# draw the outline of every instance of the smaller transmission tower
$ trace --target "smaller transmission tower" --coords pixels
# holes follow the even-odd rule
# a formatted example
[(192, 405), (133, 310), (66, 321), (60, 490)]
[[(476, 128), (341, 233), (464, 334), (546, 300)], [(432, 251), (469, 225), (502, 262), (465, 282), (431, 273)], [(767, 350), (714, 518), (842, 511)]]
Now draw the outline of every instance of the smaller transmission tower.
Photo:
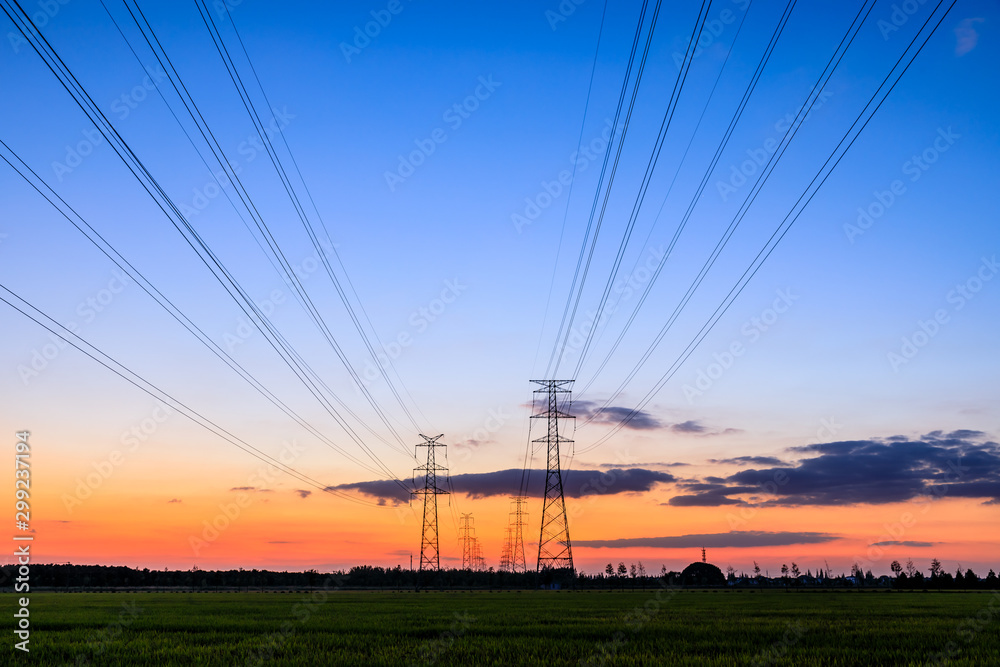
[(512, 548), (513, 526), (509, 525), (506, 529), (506, 534), (501, 557), (499, 564), (499, 570), (505, 572), (513, 572), (512, 559)]
[(481, 571), (485, 570), (485, 562), (482, 554), (481, 545), (477, 537), (473, 537), (473, 551), (472, 562), (473, 560), (472, 570)]
[(459, 537), (462, 547), (462, 569), (473, 569), (475, 535), (474, 533), (473, 520), (471, 513), (461, 515), (459, 530)]
[(514, 508), (511, 514), (512, 540), (511, 545), (511, 572), (526, 572), (527, 570), (524, 548), (524, 529), (527, 524), (527, 518), (528, 514), (524, 508), (527, 501), (527, 496), (517, 496), (512, 498)]
[(447, 446), (437, 441), (444, 435), (441, 434), (432, 438), (421, 434), (424, 441), (415, 447), (427, 447), (426, 464), (414, 469), (414, 473), (422, 472), (424, 479), (423, 488), (413, 490), (411, 494), (423, 496), (423, 511), (422, 534), (419, 571), (440, 569), (440, 561), (437, 495), (449, 493), (438, 486), (437, 478), (439, 473), (446, 472), (448, 468), (436, 464), (435, 448)]

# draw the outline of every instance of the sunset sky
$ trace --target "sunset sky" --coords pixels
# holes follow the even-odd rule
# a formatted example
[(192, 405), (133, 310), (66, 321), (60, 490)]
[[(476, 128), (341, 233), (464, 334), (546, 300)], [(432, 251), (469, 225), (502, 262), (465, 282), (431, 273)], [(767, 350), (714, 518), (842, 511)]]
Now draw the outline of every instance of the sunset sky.
[[(172, 398), (151, 396), (0, 302), (0, 429), (13, 446), (16, 430), (31, 430), (33, 520), (38, 562), (101, 563), (157, 568), (337, 569), (363, 563), (406, 567), (420, 558), (420, 508), (387, 473), (411, 487), (419, 436), (443, 433), (453, 494), (440, 497), (442, 565), (461, 564), (457, 517), (472, 512), (488, 565), (496, 566), (529, 441), (544, 434), (532, 413), (533, 378), (575, 379), (562, 463), (576, 568), (593, 573), (612, 560), (680, 570), (707, 549), (710, 563), (777, 573), (782, 563), (847, 572), (856, 561), (882, 575), (894, 559), (985, 572), (1000, 565), (1000, 383), (1000, 204), (995, 196), (1000, 165), (1000, 10), (987, 0), (957, 2), (791, 228), (689, 357), (684, 352), (781, 224), (929, 17), (925, 37), (952, 3), (916, 3), (913, 15), (878, 0), (725, 247), (676, 319), (671, 316), (750, 194), (760, 171), (819, 79), (862, 4), (797, 4), (703, 192), (698, 187), (787, 4), (763, 0), (706, 2), (707, 19), (593, 341), (575, 375), (582, 342), (614, 265), (702, 3), (662, 3), (564, 361), (549, 366), (591, 213), (605, 198), (602, 165), (643, 3), (513, 2), (445, 9), (414, 2), (280, 3), (221, 0), (206, 3), (311, 222), (315, 225), (339, 280), (378, 353), (390, 356), (389, 383), (376, 366), (298, 217), (195, 3), (144, 2), (139, 5), (207, 127), (252, 199), (252, 214), (231, 184), (215, 181), (221, 168), (123, 2), (101, 3), (22, 3), (65, 65), (216, 256), (317, 376), (354, 438), (297, 379), (9, 19), (1, 15), (0, 156), (35, 173), (202, 332), (314, 430), (290, 418), (197, 339), (6, 163), (0, 160), (0, 297), (44, 321), (47, 315)], [(252, 217), (259, 214), (384, 421), (300, 304)], [(536, 449), (530, 463), (527, 561), (536, 561), (545, 455)], [(187, 408), (317, 483), (276, 470), (185, 416)], [(655, 3), (648, 3), (639, 44), (644, 47)], [(681, 229), (656, 281), (650, 276)], [(614, 164), (625, 111), (610, 144)], [(668, 320), (666, 336), (644, 356)]]

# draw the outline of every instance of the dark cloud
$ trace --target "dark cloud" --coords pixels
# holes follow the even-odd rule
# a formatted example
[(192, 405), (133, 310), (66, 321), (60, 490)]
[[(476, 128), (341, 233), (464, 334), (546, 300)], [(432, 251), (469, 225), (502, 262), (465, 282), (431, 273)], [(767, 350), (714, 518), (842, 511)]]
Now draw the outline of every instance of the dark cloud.
[[(593, 423), (618, 424), (624, 421), (632, 412), (632, 408), (617, 406), (602, 407), (595, 401), (579, 400), (573, 402), (572, 407), (573, 414), (580, 418), (588, 420)], [(639, 409), (623, 427), (638, 430), (649, 430), (662, 428), (663, 424), (649, 413)]]
[(714, 464), (725, 464), (744, 465), (748, 464), (759, 465), (782, 466), (788, 466), (792, 464), (783, 461), (775, 457), (767, 456), (741, 456), (739, 457), (720, 459), (709, 459), (708, 462)]
[(309, 497), (312, 493), (312, 491), (310, 490), (306, 490), (298, 489), (294, 492), (298, 494), (300, 498), (305, 499)]
[(670, 430), (681, 433), (690, 433), (701, 434), (706, 432), (707, 428), (695, 420), (689, 420), (687, 421), (671, 425)]
[[(594, 495), (609, 495), (631, 492), (643, 492), (651, 490), (656, 484), (677, 481), (671, 473), (640, 468), (613, 468), (606, 470), (585, 470), (563, 471), (564, 492), (567, 497), (576, 498)], [(522, 477), (522, 469), (510, 469), (493, 472), (451, 475), (448, 490), (475, 498), (510, 495), (519, 490)], [(339, 491), (354, 491), (379, 499), (379, 504), (408, 502), (409, 494), (394, 481), (379, 480), (344, 484), (328, 488)], [(544, 491), (545, 471), (540, 470), (528, 470), (526, 495), (540, 498)]]
[(891, 540), (887, 541), (881, 541), (870, 544), (869, 546), (896, 546), (919, 547), (930, 547), (935, 545), (936, 543), (932, 542), (916, 541), (900, 541)]
[(824, 543), (840, 539), (838, 535), (816, 532), (776, 532), (754, 531), (734, 531), (726, 533), (702, 534), (693, 534), (677, 536), (628, 538), (604, 540), (574, 540), (574, 546), (581, 547), (608, 548), (628, 548), (641, 547), (664, 548), (742, 548)]
[(671, 505), (719, 506), (736, 504), (739, 500), (732, 497), (753, 493), (767, 496), (768, 500), (761, 504), (786, 506), (817, 505), (883, 504), (908, 501), (926, 497), (977, 498), (991, 504), (1000, 503), (1000, 445), (992, 441), (980, 442), (984, 433), (964, 430), (947, 433), (935, 431), (915, 441), (894, 437), (883, 440), (867, 440), (820, 443), (791, 448), (794, 452), (810, 455), (794, 464), (745, 469), (727, 477), (705, 477), (708, 487), (684, 482), (678, 486), (692, 495), (680, 495), (670, 500)]

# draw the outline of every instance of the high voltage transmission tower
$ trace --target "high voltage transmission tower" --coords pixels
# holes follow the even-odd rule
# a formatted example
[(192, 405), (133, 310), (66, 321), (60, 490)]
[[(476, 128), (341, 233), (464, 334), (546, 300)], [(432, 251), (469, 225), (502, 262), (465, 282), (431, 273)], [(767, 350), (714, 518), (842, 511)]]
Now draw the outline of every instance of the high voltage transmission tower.
[(506, 527), (506, 533), (502, 553), (499, 564), (499, 571), (508, 572), (513, 572), (512, 561), (512, 543), (513, 527), (510, 525)]
[[(532, 443), (545, 443), (547, 450), (547, 466), (537, 565), (537, 572), (546, 569), (574, 569), (560, 465), (560, 443), (573, 443), (570, 439), (562, 437), (559, 432), (559, 419), (574, 419), (572, 415), (559, 411), (559, 394), (570, 394), (568, 387), (573, 380), (532, 380), (542, 386), (534, 392), (546, 394), (546, 410), (530, 418), (545, 418), (547, 425), (546, 435)], [(562, 402), (568, 400), (567, 395)]]
[(462, 545), (462, 569), (473, 569), (475, 533), (474, 535), (473, 519), (471, 513), (461, 515), (459, 531), (459, 539)]
[(526, 562), (524, 550), (524, 541), (523, 537), (526, 524), (527, 512), (523, 510), (527, 500), (527, 496), (516, 496), (512, 498), (513, 510), (510, 514), (510, 525), (508, 529), (508, 538), (510, 542), (510, 572), (526, 572)]
[(415, 447), (427, 447), (426, 463), (414, 469), (415, 473), (421, 470), (424, 474), (424, 483), (423, 488), (413, 490), (411, 494), (423, 496), (423, 512), (422, 535), (419, 570), (440, 570), (440, 562), (437, 495), (449, 493), (438, 486), (437, 478), (438, 472), (446, 472), (448, 468), (436, 464), (435, 452), (437, 447), (445, 447), (445, 444), (437, 442), (444, 434), (431, 438), (421, 434), (424, 441)]

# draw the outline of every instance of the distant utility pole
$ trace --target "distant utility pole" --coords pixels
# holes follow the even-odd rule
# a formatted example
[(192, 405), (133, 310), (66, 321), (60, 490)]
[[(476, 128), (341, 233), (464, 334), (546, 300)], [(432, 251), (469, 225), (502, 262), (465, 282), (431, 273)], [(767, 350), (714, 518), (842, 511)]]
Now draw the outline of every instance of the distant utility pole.
[(439, 472), (446, 472), (447, 468), (436, 464), (435, 452), (437, 447), (446, 447), (443, 443), (437, 442), (444, 434), (431, 438), (421, 434), (424, 441), (415, 447), (427, 447), (426, 464), (414, 469), (415, 473), (424, 472), (424, 488), (412, 490), (413, 495), (423, 495), (423, 520), (419, 570), (440, 570), (440, 562), (437, 495), (449, 493), (438, 486), (437, 477)]
[[(559, 419), (574, 419), (572, 415), (560, 411), (558, 407), (560, 394), (570, 394), (571, 380), (532, 380), (541, 387), (535, 394), (545, 393), (547, 409), (531, 418), (546, 418), (547, 426), (546, 435), (532, 442), (545, 443), (547, 448), (547, 467), (540, 534), (537, 571), (545, 569), (574, 569), (560, 466), (560, 443), (573, 443), (559, 434)], [(568, 397), (563, 397), (562, 402), (566, 401)]]

